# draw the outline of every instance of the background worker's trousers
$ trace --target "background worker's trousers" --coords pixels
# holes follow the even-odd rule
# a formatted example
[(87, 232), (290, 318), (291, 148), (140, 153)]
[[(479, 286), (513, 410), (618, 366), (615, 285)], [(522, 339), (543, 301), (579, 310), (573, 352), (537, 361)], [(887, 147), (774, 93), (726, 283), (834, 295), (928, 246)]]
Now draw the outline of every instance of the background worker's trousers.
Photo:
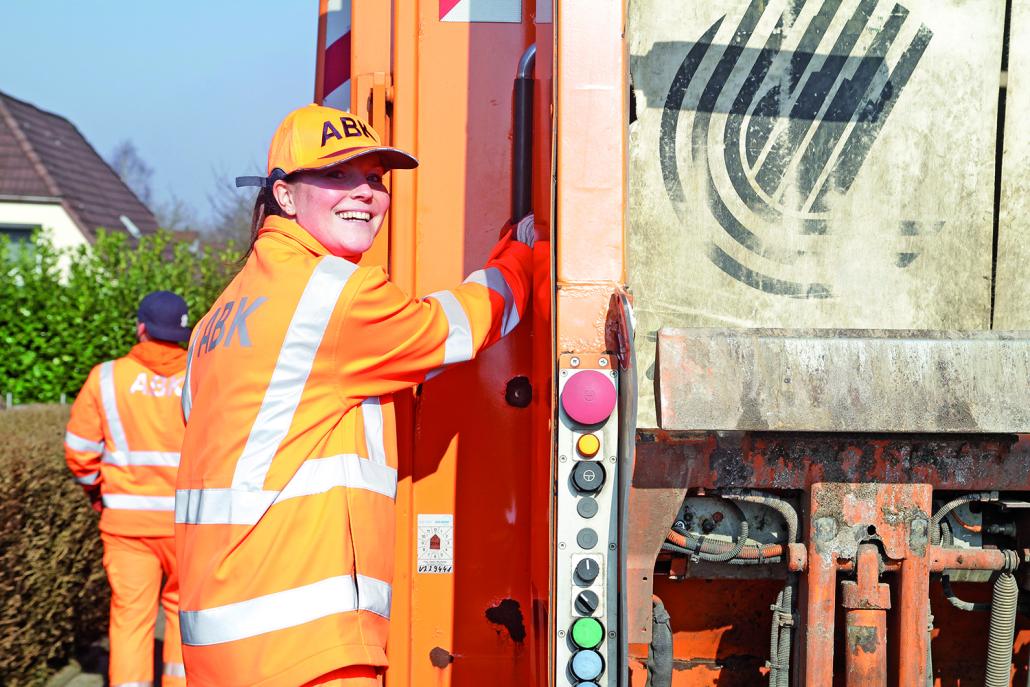
[[(102, 533), (104, 548), (103, 562), (111, 588), (109, 681), (111, 687), (151, 687), (154, 683), (154, 638), (157, 602), (159, 595), (166, 621), (163, 654), (164, 668), (160, 683), (165, 687), (186, 687), (178, 617), (178, 579), (176, 574), (174, 537), (127, 537)], [(167, 579), (162, 591), (161, 584), (164, 575)]]

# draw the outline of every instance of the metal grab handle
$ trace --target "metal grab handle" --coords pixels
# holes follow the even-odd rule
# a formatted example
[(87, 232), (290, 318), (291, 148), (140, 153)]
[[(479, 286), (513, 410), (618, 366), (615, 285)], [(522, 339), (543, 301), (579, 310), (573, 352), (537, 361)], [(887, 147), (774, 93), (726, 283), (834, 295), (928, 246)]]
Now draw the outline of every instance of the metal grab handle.
[(511, 211), (513, 224), (531, 211), (532, 171), (533, 75), (535, 66), (536, 44), (529, 46), (520, 58), (514, 83), (513, 122), (512, 187)]

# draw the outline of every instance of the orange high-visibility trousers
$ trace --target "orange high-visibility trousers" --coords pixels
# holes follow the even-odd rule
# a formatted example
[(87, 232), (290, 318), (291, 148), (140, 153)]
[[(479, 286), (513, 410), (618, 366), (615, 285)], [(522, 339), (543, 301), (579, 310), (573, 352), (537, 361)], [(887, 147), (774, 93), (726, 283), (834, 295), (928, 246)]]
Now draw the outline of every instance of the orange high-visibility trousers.
[[(178, 581), (175, 564), (174, 537), (128, 537), (101, 533), (104, 546), (103, 562), (111, 586), (109, 680), (111, 687), (148, 687), (155, 684), (153, 659), (156, 607), (159, 595), (166, 621), (163, 654), (164, 668), (160, 683), (166, 687), (184, 687), (186, 683), (182, 655), (178, 615)], [(166, 579), (163, 591), (161, 585), (163, 575)]]
[(303, 685), (300, 687), (382, 687), (381, 677), (373, 666), (350, 666), (345, 668), (337, 669)]

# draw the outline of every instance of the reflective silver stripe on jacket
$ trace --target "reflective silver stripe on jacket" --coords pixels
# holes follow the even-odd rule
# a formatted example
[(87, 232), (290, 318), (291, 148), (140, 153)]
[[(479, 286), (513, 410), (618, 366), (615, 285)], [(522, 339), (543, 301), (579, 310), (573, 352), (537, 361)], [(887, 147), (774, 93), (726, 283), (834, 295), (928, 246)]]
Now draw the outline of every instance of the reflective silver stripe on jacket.
[(216, 524), (251, 525), (256, 524), (270, 507), (292, 498), (321, 494), (338, 487), (356, 488), (379, 493), (392, 499), (396, 497), (397, 473), (395, 469), (352, 454), (342, 454), (336, 456), (306, 460), (282, 490), (245, 491), (228, 488), (190, 489), (177, 490), (175, 499), (176, 523), (196, 525)]
[(375, 463), (386, 465), (387, 461), (384, 439), (384, 424), (380, 399), (376, 397), (371, 397), (364, 400), (361, 406), (366, 447), (368, 458)]
[(82, 476), (74, 477), (74, 481), (79, 484), (86, 485), (91, 485), (96, 483), (100, 475), (101, 474), (97, 471)]
[(164, 511), (175, 511), (175, 498), (171, 496), (148, 496), (129, 494), (103, 494), (102, 501), (104, 507), (119, 510)]
[(64, 440), (65, 445), (72, 450), (86, 452), (94, 452), (98, 453), (104, 450), (105, 445), (104, 440), (92, 441), (79, 436), (67, 430)]
[(483, 270), (479, 270), (472, 273), (466, 278), (465, 283), (476, 283), (484, 286), (501, 296), (504, 302), (504, 311), (501, 326), (501, 336), (505, 336), (515, 328), (521, 319), (517, 309), (513, 293), (506, 280), (501, 270), (495, 267), (491, 267)]
[(182, 643), (192, 646), (205, 646), (240, 640), (279, 630), (295, 627), (335, 614), (366, 610), (389, 619), (391, 588), (386, 582), (361, 575), (343, 575), (324, 579), (314, 583), (222, 606), (195, 611), (179, 610)]
[(107, 464), (124, 467), (129, 466), (145, 466), (178, 467), (180, 460), (180, 454), (176, 452), (144, 451), (104, 451), (102, 462)]
[(448, 365), (468, 361), (474, 357), (473, 341), (470, 322), (464, 308), (454, 294), (448, 291), (441, 291), (427, 295), (426, 299), (432, 298), (440, 304), (446, 316), (449, 327), (449, 331), (445, 344), (444, 365)]
[(176, 677), (186, 677), (184, 664), (180, 663), (165, 663), (162, 671), (164, 675)]
[(184, 419), (188, 422), (192, 406), (192, 395), (190, 389), (190, 374), (193, 357), (194, 347), (196, 339), (190, 342), (187, 351), (187, 363), (184, 377), (183, 388), (183, 392), (180, 400)]
[(128, 444), (118, 410), (116, 399), (116, 391), (114, 379), (114, 361), (109, 361), (102, 364), (100, 370), (100, 376), (101, 398), (104, 411), (111, 434), (111, 439), (115, 450), (128, 451)]
[(232, 487), (239, 490), (262, 491), (269, 467), (290, 427), (324, 334), (345, 285), (357, 269), (356, 265), (342, 259), (330, 256), (321, 259), (314, 269), (302, 294), (288, 329), (261, 405), (233, 475)]

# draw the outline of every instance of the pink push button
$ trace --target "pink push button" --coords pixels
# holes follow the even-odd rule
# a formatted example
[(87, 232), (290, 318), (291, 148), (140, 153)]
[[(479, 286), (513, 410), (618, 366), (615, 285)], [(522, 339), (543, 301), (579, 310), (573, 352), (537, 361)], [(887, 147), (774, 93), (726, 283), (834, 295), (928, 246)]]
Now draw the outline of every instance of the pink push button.
[(594, 425), (607, 419), (614, 410), (616, 403), (616, 390), (613, 383), (606, 374), (593, 370), (584, 370), (573, 375), (564, 387), (561, 397), (562, 406), (569, 417), (579, 424)]

